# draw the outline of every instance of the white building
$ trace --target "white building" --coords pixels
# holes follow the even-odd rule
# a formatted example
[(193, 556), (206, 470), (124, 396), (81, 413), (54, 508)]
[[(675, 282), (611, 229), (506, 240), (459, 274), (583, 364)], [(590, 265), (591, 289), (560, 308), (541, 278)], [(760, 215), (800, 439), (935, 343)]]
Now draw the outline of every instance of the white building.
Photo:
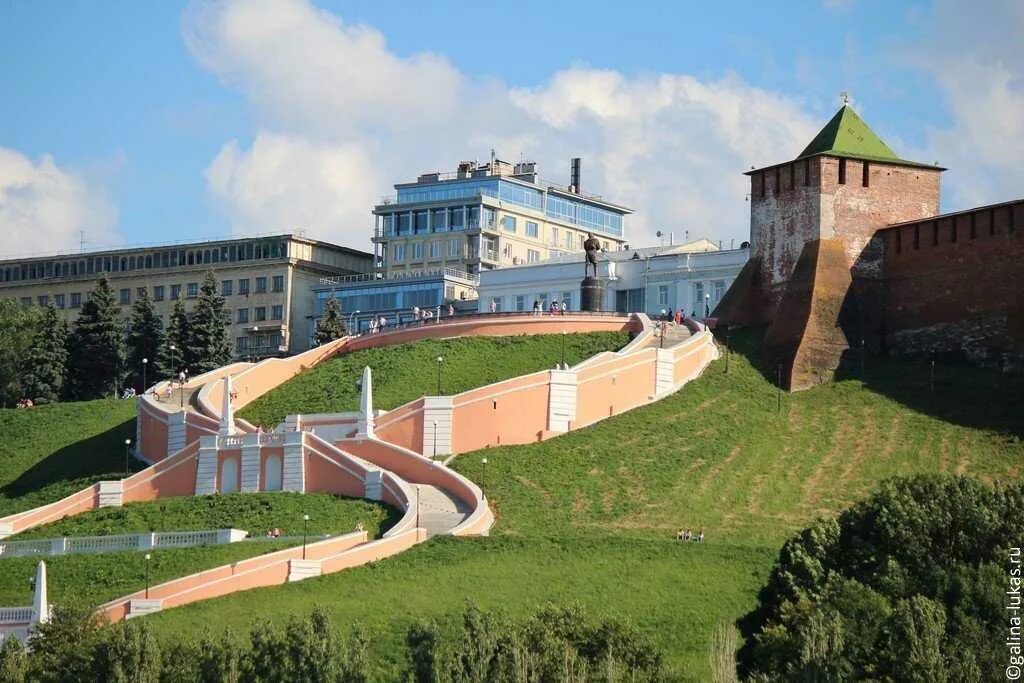
[[(625, 312), (644, 312), (657, 315), (663, 310), (683, 310), (687, 316), (704, 317), (705, 306), (712, 312), (748, 260), (748, 248), (721, 250), (708, 240), (699, 240), (682, 245), (653, 247), (607, 252), (600, 256), (600, 276), (607, 282), (603, 310)], [(479, 303), (481, 312), (490, 311), (492, 300), (498, 311), (531, 310), (537, 300), (546, 311), (552, 300), (566, 301), (569, 310), (578, 310), (580, 283), (584, 276), (584, 258), (582, 254), (573, 254), (531, 264), (508, 267), (480, 272)]]

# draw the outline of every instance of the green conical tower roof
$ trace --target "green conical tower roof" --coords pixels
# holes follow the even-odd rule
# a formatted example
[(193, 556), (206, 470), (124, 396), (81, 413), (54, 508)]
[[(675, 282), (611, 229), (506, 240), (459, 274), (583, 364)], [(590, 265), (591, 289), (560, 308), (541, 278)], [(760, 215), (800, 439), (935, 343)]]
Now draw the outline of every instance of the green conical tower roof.
[(823, 154), (828, 154), (872, 160), (906, 163), (893, 152), (848, 105), (844, 104), (797, 158)]

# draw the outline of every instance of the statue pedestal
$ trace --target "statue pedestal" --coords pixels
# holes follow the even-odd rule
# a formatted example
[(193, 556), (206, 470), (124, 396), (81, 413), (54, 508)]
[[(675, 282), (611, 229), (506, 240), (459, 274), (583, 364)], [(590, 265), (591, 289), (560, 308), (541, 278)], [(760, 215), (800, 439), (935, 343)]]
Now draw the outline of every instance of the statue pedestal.
[(599, 312), (603, 311), (604, 291), (605, 282), (599, 278), (588, 276), (581, 281), (580, 296), (580, 310), (587, 312)]

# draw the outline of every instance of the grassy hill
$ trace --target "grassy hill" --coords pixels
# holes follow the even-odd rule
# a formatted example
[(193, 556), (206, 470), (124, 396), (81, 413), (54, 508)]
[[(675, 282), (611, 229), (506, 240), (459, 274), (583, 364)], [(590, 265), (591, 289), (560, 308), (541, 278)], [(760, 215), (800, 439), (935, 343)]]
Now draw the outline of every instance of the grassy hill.
[(603, 332), (582, 334), (553, 335), (505, 337), (478, 337), (420, 341), (396, 347), (363, 350), (335, 357), (301, 374), (254, 401), (238, 412), (238, 416), (257, 424), (269, 427), (278, 424), (289, 414), (355, 411), (359, 408), (359, 382), (364, 366), (373, 369), (374, 408), (391, 409), (424, 395), (437, 393), (437, 356), (443, 357), (441, 394), (450, 395), (498, 381), (552, 367), (561, 360), (563, 342), (566, 363), (575, 364), (601, 351), (620, 349), (629, 341), (628, 333)]
[[(121, 478), (124, 474), (125, 450), (124, 439), (135, 438), (135, 401), (104, 399), (93, 401), (47, 405), (28, 409), (0, 409), (0, 483), (0, 516), (28, 509), (57, 500), (101, 479)], [(133, 460), (130, 465), (133, 470), (141, 469), (142, 464)]]
[[(450, 625), (460, 615), (466, 598), (522, 616), (544, 601), (582, 601), (592, 614), (630, 618), (659, 643), (670, 663), (688, 680), (708, 679), (708, 640), (717, 623), (733, 621), (750, 609), (783, 540), (817, 516), (834, 514), (875, 488), (883, 477), (924, 472), (965, 473), (987, 481), (1019, 479), (1024, 461), (1021, 439), (1024, 381), (988, 370), (939, 366), (932, 383), (927, 364), (870, 358), (861, 366), (864, 374), (782, 399), (758, 365), (756, 337), (733, 335), (737, 354), (712, 365), (702, 377), (667, 399), (542, 444), (492, 449), (459, 457), (454, 466), (485, 486), (499, 520), (488, 539), (438, 539), (382, 563), (310, 581), (260, 591), (258, 602), (243, 594), (169, 611), (150, 620), (161, 635), (192, 633), (205, 627), (242, 629), (258, 614), (280, 619), (323, 605), (342, 623), (357, 619), (380, 631), (372, 648), (382, 676), (391, 676), (402, 666), (391, 654), (412, 619), (430, 616)], [(708, 541), (702, 545), (674, 541), (677, 528), (704, 528)], [(487, 454), (486, 476), (480, 459)]]
[[(232, 528), (245, 529), (258, 538), (270, 528), (279, 527), (285, 535), (295, 537), (303, 534), (302, 514), (309, 514), (308, 534), (310, 538), (349, 532), (361, 521), (371, 537), (378, 537), (398, 520), (399, 512), (382, 504), (319, 493), (303, 494), (281, 492), (265, 494), (237, 494), (168, 499), (99, 510), (40, 527), (11, 538), (16, 540), (65, 536), (101, 535), (150, 531), (175, 531)], [(52, 601), (78, 600), (87, 605), (95, 605), (145, 587), (145, 562), (142, 552), (125, 552), (53, 557), (46, 558)], [(152, 584), (297, 544), (295, 540), (279, 541), (260, 540), (226, 545), (153, 551), (150, 569)], [(30, 604), (31, 596), (27, 583), (39, 558), (0, 558), (0, 605)]]

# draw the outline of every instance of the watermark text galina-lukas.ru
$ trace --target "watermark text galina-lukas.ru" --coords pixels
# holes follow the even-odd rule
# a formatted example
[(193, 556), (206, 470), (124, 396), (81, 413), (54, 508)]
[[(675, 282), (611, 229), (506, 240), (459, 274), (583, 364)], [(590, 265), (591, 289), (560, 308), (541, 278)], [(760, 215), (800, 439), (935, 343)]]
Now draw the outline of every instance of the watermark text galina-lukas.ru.
[(1008, 653), (1008, 662), (1005, 672), (1007, 680), (1015, 681), (1020, 679), (1022, 668), (1024, 664), (1024, 638), (1022, 638), (1022, 620), (1024, 620), (1024, 611), (1022, 611), (1022, 553), (1020, 547), (1010, 548), (1009, 555), (1008, 584), (1006, 606), (1008, 626), (1006, 642)]

